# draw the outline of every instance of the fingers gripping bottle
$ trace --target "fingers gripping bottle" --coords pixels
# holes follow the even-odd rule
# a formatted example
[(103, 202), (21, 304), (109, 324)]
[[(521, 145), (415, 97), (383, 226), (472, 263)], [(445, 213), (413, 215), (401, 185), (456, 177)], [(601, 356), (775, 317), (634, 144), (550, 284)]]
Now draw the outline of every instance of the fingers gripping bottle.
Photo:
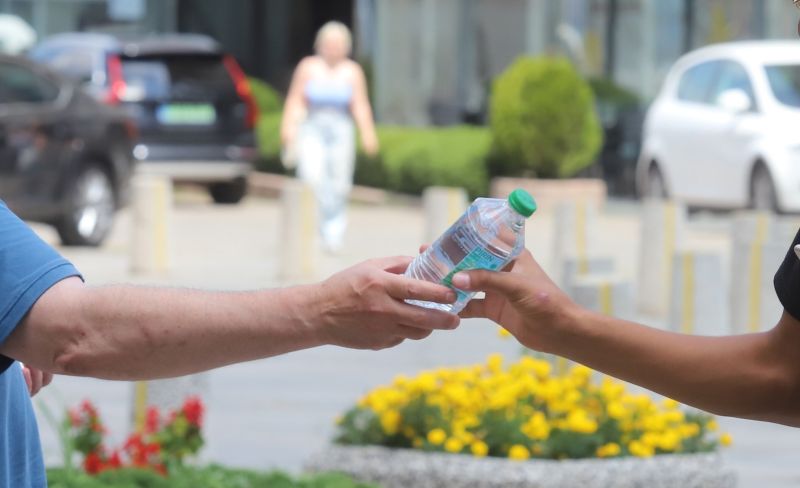
[(451, 282), (453, 275), (461, 271), (476, 269), (500, 270), (518, 256), (524, 248), (524, 232), (525, 220), (535, 212), (537, 205), (532, 196), (523, 189), (515, 189), (507, 199), (479, 198), (475, 200), (461, 217), (435, 242), (412, 262), (406, 272), (405, 276), (436, 283), (440, 283), (453, 288), (457, 295), (457, 301), (452, 304), (441, 304), (411, 300), (407, 302), (419, 306), (457, 313), (463, 309), (475, 293), (454, 288)]

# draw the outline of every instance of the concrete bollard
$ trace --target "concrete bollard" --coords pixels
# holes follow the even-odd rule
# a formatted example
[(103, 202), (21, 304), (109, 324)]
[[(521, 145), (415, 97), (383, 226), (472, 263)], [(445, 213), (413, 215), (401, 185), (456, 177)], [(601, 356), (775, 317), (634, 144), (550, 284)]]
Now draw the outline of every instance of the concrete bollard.
[(682, 246), (685, 238), (687, 214), (686, 208), (681, 204), (656, 200), (647, 200), (642, 203), (639, 267), (637, 290), (637, 308), (639, 312), (658, 317), (668, 316), (671, 285), (672, 261), (674, 252)]
[(722, 266), (722, 257), (718, 254), (704, 251), (683, 250), (675, 252), (672, 261), (672, 277), (669, 322), (669, 328), (676, 332), (704, 335), (726, 335), (730, 333), (728, 322), (726, 301), (727, 295)]
[(733, 332), (738, 333), (758, 332), (770, 328), (776, 324), (782, 313), (783, 308), (774, 291), (773, 276), (783, 259), (796, 230), (795, 222), (779, 220), (767, 212), (739, 212), (734, 218), (731, 231), (732, 235), (731, 282), (730, 291), (730, 313)]
[(423, 193), (423, 203), (425, 215), (425, 243), (432, 243), (460, 217), (468, 206), (468, 197), (466, 192), (463, 188), (447, 187), (427, 187)]
[(569, 257), (562, 260), (561, 273), (561, 288), (568, 294), (573, 295), (575, 283), (587, 277), (591, 277), (597, 275), (608, 275), (613, 274), (615, 270), (614, 261), (611, 257), (586, 257), (582, 259), (577, 257)]
[(280, 234), (283, 240), (280, 268), (280, 278), (289, 281), (300, 281), (314, 279), (318, 271), (320, 251), (318, 227), (318, 207), (315, 195), (311, 187), (303, 182), (294, 179), (286, 182), (282, 192), (282, 216)]
[(170, 410), (178, 409), (189, 396), (197, 396), (203, 399), (207, 396), (209, 389), (209, 373), (202, 373), (177, 378), (149, 381), (145, 381), (133, 383), (133, 425), (135, 431), (142, 431), (145, 425), (147, 408), (151, 406), (158, 407), (161, 413), (165, 414)]
[(137, 175), (132, 182), (132, 214), (133, 218), (130, 263), (130, 268), (133, 273), (147, 275), (168, 273), (171, 259), (172, 181), (165, 176), (145, 175)]
[(576, 303), (590, 310), (607, 315), (630, 320), (634, 318), (634, 290), (631, 282), (612, 275), (589, 275), (577, 278), (572, 286), (572, 297)]
[(595, 240), (596, 232), (597, 207), (586, 202), (562, 202), (557, 205), (554, 211), (554, 236), (553, 261), (556, 274), (553, 279), (566, 289), (576, 276), (583, 276), (593, 272), (602, 272), (606, 269), (597, 269), (591, 246)]

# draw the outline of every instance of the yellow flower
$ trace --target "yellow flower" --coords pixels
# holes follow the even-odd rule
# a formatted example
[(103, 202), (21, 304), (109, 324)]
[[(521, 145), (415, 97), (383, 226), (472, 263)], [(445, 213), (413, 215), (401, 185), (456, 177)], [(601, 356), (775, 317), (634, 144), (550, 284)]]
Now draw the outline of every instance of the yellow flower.
[(379, 418), (382, 429), (387, 435), (394, 435), (398, 433), (401, 421), (401, 416), (398, 411), (394, 410), (387, 410), (381, 414)]
[(512, 336), (510, 332), (504, 328), (502, 327), (498, 327), (498, 334), (500, 338), (506, 339), (511, 337)]
[(568, 429), (577, 432), (587, 434), (591, 434), (597, 431), (598, 427), (597, 422), (588, 416), (588, 415), (583, 409), (574, 409), (567, 415), (566, 424)]
[(493, 373), (497, 373), (501, 371), (504, 359), (501, 354), (495, 353), (497, 354), (491, 354), (487, 359), (487, 366), (489, 370)]
[(699, 425), (695, 423), (687, 423), (689, 424), (684, 424), (679, 427), (679, 431), (681, 435), (685, 438), (693, 437), (698, 435), (700, 431)]
[(615, 443), (608, 443), (598, 448), (596, 452), (597, 456), (603, 458), (610, 457), (614, 457), (619, 455), (621, 451), (619, 444)]
[(526, 447), (522, 445), (517, 444), (510, 447), (508, 455), (509, 459), (516, 460), (526, 460), (530, 458), (530, 451)]
[(668, 430), (661, 435), (658, 442), (657, 447), (664, 451), (674, 451), (678, 449), (680, 445), (681, 440), (681, 436), (677, 431), (673, 430)]
[(631, 454), (638, 457), (650, 457), (654, 455), (654, 449), (640, 441), (635, 440), (628, 443), (628, 449)]
[(470, 449), (473, 455), (477, 457), (484, 457), (489, 453), (489, 448), (487, 444), (481, 440), (477, 440), (471, 444)]
[(447, 437), (446, 433), (443, 429), (437, 428), (428, 432), (427, 437), (428, 442), (434, 445), (440, 445), (444, 442)]
[(678, 408), (679, 408), (680, 404), (675, 400), (668, 398), (667, 398), (663, 400), (662, 404), (666, 410), (674, 410)]
[(732, 437), (729, 433), (725, 433), (720, 436), (719, 440), (720, 444), (724, 447), (728, 447), (732, 445), (733, 441)]
[(719, 426), (716, 420), (710, 420), (706, 425), (706, 429), (710, 432), (714, 432), (718, 430)]
[(447, 452), (458, 453), (462, 451), (464, 446), (462, 442), (458, 438), (450, 437), (445, 443), (444, 447)]
[(522, 432), (533, 440), (545, 440), (549, 437), (550, 431), (550, 427), (545, 416), (542, 412), (535, 412), (527, 422), (521, 428)]
[(627, 410), (622, 403), (618, 402), (612, 402), (607, 405), (606, 409), (608, 416), (613, 419), (619, 420), (623, 418), (627, 415)]

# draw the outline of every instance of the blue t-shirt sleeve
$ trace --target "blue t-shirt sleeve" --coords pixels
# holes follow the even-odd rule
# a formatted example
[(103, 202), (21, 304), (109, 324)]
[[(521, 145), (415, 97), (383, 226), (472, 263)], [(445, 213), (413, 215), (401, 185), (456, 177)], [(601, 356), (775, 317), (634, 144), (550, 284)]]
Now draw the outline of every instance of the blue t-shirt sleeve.
[[(76, 268), (43, 241), (23, 222), (10, 211), (4, 203), (0, 202), (0, 345), (4, 342), (26, 315), (42, 294), (55, 284), (68, 277), (80, 275)], [(0, 355), (0, 373), (6, 370), (13, 361)]]

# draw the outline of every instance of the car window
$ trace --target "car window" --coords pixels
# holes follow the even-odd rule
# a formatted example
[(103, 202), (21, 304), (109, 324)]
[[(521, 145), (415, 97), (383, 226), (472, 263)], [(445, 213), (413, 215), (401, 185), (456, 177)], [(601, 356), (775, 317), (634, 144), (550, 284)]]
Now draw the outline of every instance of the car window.
[(781, 103), (788, 106), (800, 108), (800, 65), (790, 64), (788, 65), (770, 65), (765, 68), (770, 87), (777, 100)]
[(126, 88), (126, 101), (157, 100), (194, 100), (213, 101), (223, 99), (235, 99), (237, 96), (234, 84), (220, 56), (209, 56), (205, 55), (191, 56), (183, 55), (179, 56), (154, 56), (131, 58), (122, 58), (122, 70)]
[(58, 87), (52, 82), (37, 74), (26, 67), (11, 63), (0, 63), (0, 103), (37, 103), (52, 102), (57, 98), (59, 91)]
[(752, 104), (755, 104), (755, 97), (754, 92), (750, 78), (745, 68), (740, 63), (733, 61), (720, 61), (719, 74), (715, 83), (711, 95), (711, 99), (716, 103), (720, 95), (727, 90), (736, 89), (744, 91), (750, 99)]
[(30, 57), (36, 61), (47, 64), (52, 69), (75, 81), (82, 83), (91, 82), (94, 69), (94, 54), (89, 50), (76, 48), (62, 47), (52, 47), (50, 48), (42, 48), (32, 52)]
[(720, 61), (712, 61), (699, 64), (686, 70), (679, 81), (678, 90), (678, 98), (684, 101), (709, 104), (713, 102), (710, 96), (712, 87), (715, 80), (720, 65)]

